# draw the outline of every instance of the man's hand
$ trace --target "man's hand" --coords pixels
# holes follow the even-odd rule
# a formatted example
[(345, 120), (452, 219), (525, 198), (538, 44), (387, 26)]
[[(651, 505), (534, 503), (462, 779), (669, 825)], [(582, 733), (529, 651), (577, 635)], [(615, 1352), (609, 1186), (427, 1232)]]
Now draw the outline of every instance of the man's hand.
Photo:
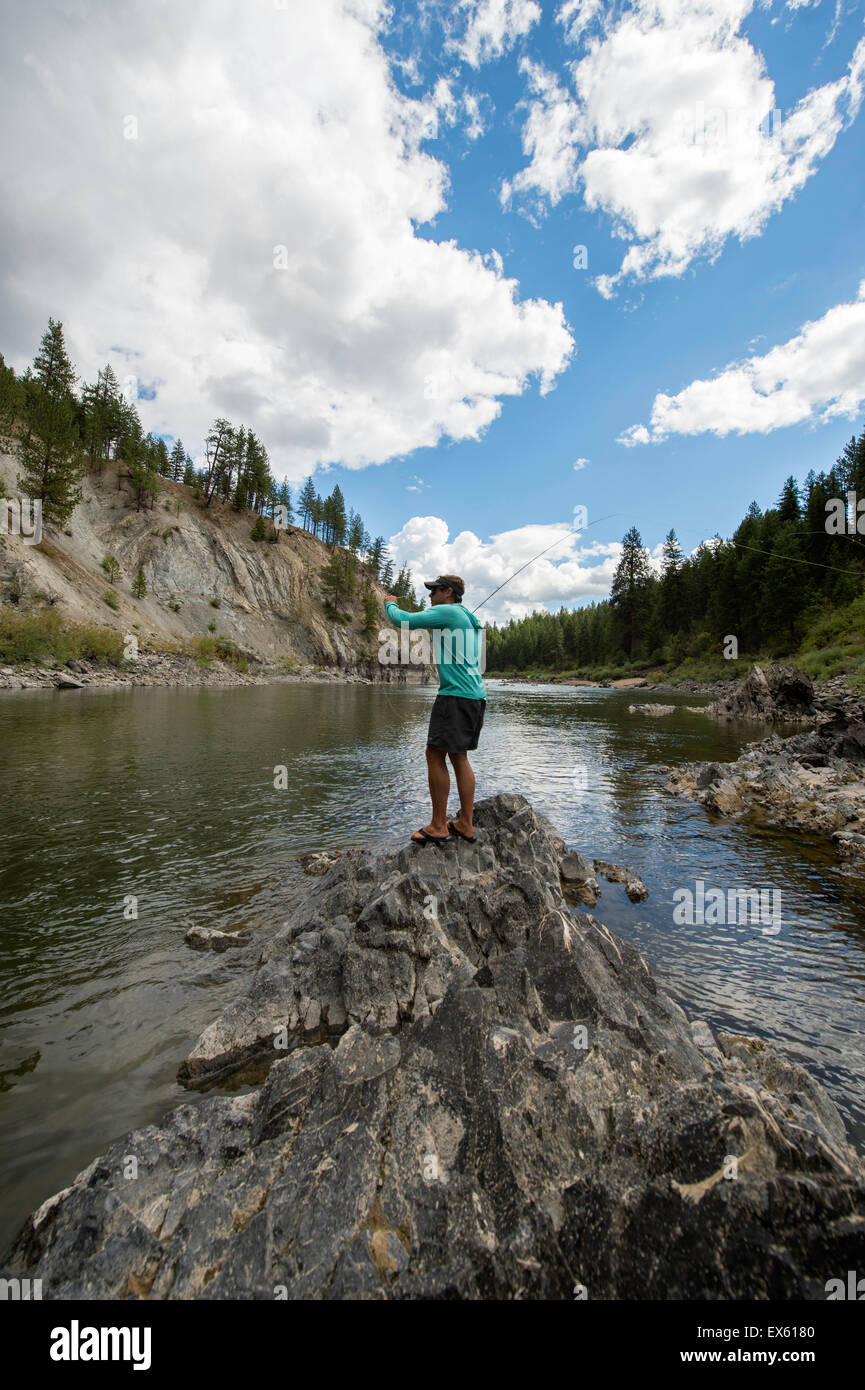
[(399, 601), (397, 597), (392, 594), (386, 595), (385, 602), (386, 604), (392, 602), (399, 606)]

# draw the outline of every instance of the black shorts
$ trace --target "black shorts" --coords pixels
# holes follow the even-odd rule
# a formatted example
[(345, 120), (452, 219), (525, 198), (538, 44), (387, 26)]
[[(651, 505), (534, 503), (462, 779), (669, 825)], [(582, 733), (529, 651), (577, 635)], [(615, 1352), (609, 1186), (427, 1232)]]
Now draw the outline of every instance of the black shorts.
[(439, 694), (433, 704), (428, 733), (427, 746), (450, 752), (464, 752), (476, 749), (484, 719), (486, 700)]

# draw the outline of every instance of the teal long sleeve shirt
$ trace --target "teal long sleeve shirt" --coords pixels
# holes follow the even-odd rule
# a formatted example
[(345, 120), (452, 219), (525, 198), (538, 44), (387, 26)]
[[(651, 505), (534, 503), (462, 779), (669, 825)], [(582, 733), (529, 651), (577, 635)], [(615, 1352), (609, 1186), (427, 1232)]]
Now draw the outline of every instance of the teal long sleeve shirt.
[(385, 604), (385, 612), (390, 622), (397, 628), (405, 624), (410, 631), (421, 629), (429, 632), (430, 657), (437, 665), (440, 685), (439, 694), (486, 700), (486, 688), (481, 675), (481, 665), (484, 654), (483, 626), (475, 616), (461, 604), (447, 603), (433, 605), (419, 612), (405, 612), (395, 602)]

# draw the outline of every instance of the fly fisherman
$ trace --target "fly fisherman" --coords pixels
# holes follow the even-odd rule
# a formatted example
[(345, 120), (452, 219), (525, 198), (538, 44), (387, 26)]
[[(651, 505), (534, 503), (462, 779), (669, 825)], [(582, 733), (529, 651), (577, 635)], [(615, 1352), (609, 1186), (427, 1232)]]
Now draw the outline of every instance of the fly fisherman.
[[(399, 628), (404, 623), (410, 630), (425, 629), (432, 631), (433, 656), (439, 672), (439, 692), (432, 706), (426, 749), (429, 788), (432, 802), (432, 820), (410, 838), (420, 844), (447, 842), (451, 833), (471, 843), (475, 841), (473, 826), (475, 777), (466, 752), (476, 749), (485, 714), (486, 690), (480, 671), (483, 624), (461, 604), (465, 589), (462, 578), (448, 573), (423, 584), (430, 594), (430, 608), (417, 612), (402, 611), (394, 595), (387, 596), (384, 609), (390, 622)], [(454, 769), (460, 801), (460, 813), (453, 821), (447, 820), (447, 804), (450, 787), (447, 756)]]

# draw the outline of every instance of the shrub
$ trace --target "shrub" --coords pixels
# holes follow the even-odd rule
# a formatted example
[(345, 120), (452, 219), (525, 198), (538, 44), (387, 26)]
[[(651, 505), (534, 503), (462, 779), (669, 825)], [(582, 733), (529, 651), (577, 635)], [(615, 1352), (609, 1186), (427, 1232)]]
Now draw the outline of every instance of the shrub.
[(29, 661), (38, 664), (43, 662), (60, 665), (71, 659), (88, 658), (120, 666), (123, 658), (123, 637), (113, 629), (64, 621), (58, 612), (51, 607), (22, 613), (0, 608), (0, 660), (16, 662)]
[(209, 636), (200, 639), (193, 645), (192, 654), (199, 665), (208, 666), (214, 658), (218, 658), (242, 673), (247, 673), (249, 662), (248, 655), (240, 650), (230, 638)]
[(207, 666), (216, 654), (216, 643), (214, 637), (204, 637), (195, 642), (193, 646), (192, 653), (197, 663), (201, 665)]
[(115, 611), (119, 610), (119, 603), (117, 595), (113, 589), (109, 589), (102, 595), (102, 599), (105, 604)]

